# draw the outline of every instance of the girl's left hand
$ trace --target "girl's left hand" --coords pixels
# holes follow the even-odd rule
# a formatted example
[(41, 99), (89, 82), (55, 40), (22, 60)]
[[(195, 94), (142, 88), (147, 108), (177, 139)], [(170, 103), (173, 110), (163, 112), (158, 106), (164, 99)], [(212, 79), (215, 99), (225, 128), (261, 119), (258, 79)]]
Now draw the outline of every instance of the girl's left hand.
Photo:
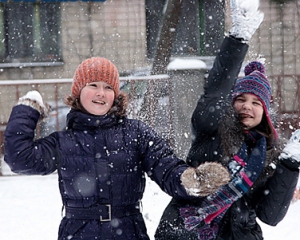
[(300, 163), (300, 129), (297, 129), (292, 135), (290, 139), (283, 150), (284, 151), (280, 154), (280, 158), (289, 168), (294, 169), (299, 169)]

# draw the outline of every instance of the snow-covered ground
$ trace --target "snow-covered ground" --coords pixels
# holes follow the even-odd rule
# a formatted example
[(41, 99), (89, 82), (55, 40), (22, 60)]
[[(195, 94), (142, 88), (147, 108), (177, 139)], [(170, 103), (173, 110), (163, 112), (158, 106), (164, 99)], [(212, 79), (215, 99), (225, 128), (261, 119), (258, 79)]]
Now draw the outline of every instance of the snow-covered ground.
[[(7, 174), (8, 170), (6, 169), (6, 176), (0, 177), (0, 239), (3, 240), (53, 240), (57, 239), (57, 234), (58, 228), (61, 218), (61, 204), (57, 180), (57, 174), (53, 174), (48, 176), (19, 176)], [(158, 188), (156, 184), (151, 181), (147, 181), (146, 191), (143, 200), (143, 213), (150, 238), (154, 240), (153, 236), (161, 215), (170, 198)], [(300, 201), (291, 205), (287, 215), (283, 221), (275, 227), (271, 227), (261, 224), (264, 234), (266, 240), (293, 240), (300, 239)]]

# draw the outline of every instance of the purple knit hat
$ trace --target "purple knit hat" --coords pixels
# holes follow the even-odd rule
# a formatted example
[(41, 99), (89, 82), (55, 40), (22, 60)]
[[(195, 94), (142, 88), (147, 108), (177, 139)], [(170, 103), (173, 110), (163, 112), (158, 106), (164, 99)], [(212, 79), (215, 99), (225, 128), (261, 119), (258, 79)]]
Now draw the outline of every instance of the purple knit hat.
[(277, 133), (270, 118), (269, 113), (270, 106), (272, 93), (270, 84), (265, 74), (265, 68), (262, 62), (257, 61), (253, 61), (246, 65), (245, 70), (244, 68), (245, 77), (241, 78), (237, 80), (234, 86), (232, 97), (233, 101), (240, 95), (244, 93), (249, 93), (253, 94), (258, 97), (261, 102), (263, 106), (266, 117), (269, 125), (273, 130), (277, 139)]

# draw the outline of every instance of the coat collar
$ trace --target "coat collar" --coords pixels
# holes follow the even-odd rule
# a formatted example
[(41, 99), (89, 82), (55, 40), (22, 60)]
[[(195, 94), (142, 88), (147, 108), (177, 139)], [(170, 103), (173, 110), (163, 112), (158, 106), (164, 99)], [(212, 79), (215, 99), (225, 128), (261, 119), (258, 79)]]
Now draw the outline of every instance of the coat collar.
[(85, 130), (89, 130), (99, 128), (107, 128), (117, 124), (118, 123), (118, 119), (113, 115), (109, 115), (97, 116), (81, 112), (82, 111), (72, 109), (68, 114), (67, 117), (67, 125), (68, 129)]
[[(249, 142), (246, 144), (252, 144), (254, 143), (258, 133), (254, 132), (245, 133), (243, 127), (240, 123), (237, 116), (236, 112), (231, 105), (227, 110), (220, 123), (219, 128), (219, 134), (223, 153), (223, 157), (222, 164), (227, 165), (229, 159), (231, 159), (234, 154), (236, 154), (241, 147), (244, 141)], [(274, 172), (274, 166), (278, 164), (278, 157), (282, 148), (281, 143), (278, 141), (277, 145), (267, 150), (267, 154), (265, 163), (265, 167), (262, 172), (259, 178), (255, 183), (254, 188), (268, 177), (272, 176)]]

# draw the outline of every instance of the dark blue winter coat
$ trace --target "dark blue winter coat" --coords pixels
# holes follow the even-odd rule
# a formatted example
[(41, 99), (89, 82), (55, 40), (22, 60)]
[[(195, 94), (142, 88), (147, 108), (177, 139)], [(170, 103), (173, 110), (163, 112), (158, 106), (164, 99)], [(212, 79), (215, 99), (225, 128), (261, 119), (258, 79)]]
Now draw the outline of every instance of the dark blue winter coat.
[[(59, 181), (59, 187), (63, 203), (66, 209), (70, 211), (68, 216), (63, 218), (60, 226), (58, 239), (90, 240), (95, 239), (148, 239), (146, 229), (142, 215), (139, 211), (139, 206), (145, 187), (145, 173), (160, 186), (162, 190), (174, 197), (188, 197), (180, 182), (180, 175), (188, 167), (184, 162), (176, 158), (167, 144), (149, 127), (139, 120), (133, 120), (125, 118), (117, 118), (113, 115), (95, 116), (72, 110), (67, 116), (68, 130), (54, 133), (42, 139), (34, 140), (34, 131), (40, 115), (38, 111), (28, 106), (18, 105), (13, 108), (5, 133), (5, 160), (13, 172), (21, 174), (39, 174), (43, 175), (52, 173), (57, 170)], [(105, 212), (97, 214), (95, 219), (80, 219), (81, 213), (90, 208)], [(90, 210), (87, 215), (91, 214)]]
[[(241, 144), (244, 140), (243, 129), (236, 115), (231, 102), (231, 89), (235, 82), (248, 49), (248, 45), (232, 37), (226, 37), (223, 42), (204, 86), (204, 93), (200, 98), (194, 111), (191, 119), (192, 125), (192, 145), (186, 160), (188, 164), (195, 167), (206, 161), (220, 162), (224, 165), (241, 146)], [(233, 204), (226, 213), (219, 225), (219, 229), (218, 236), (214, 239), (221, 240), (263, 240), (262, 231), (255, 218), (257, 218), (269, 225), (274, 226), (280, 222), (284, 217), (287, 211), (296, 186), (299, 172), (298, 169), (290, 169), (281, 162), (278, 161), (278, 149), (274, 148), (268, 150), (265, 168), (249, 192)], [(162, 217), (156, 233), (155, 239), (159, 240), (166, 239), (170, 240), (172, 239), (193, 240), (198, 238), (196, 231), (187, 231), (179, 214), (179, 209), (189, 205), (196, 205), (202, 200), (192, 201), (173, 199), (165, 210)], [(273, 168), (276, 164), (276, 170)]]

